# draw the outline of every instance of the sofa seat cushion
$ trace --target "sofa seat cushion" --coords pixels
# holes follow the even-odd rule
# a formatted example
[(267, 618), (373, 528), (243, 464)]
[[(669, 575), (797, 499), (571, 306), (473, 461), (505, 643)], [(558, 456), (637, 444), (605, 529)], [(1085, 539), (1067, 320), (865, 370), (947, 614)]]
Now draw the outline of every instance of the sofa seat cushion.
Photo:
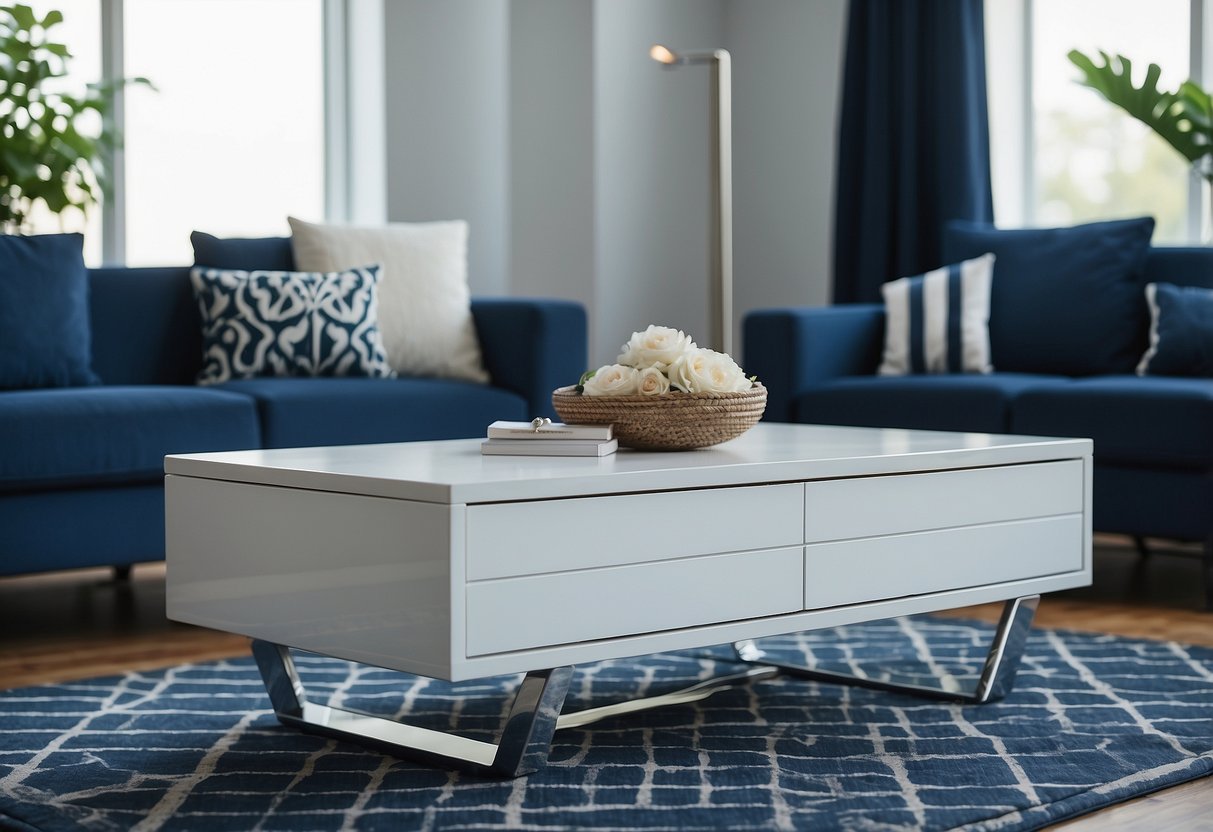
[(875, 376), (849, 377), (826, 383), (801, 396), (795, 403), (795, 417), (798, 422), (809, 423), (971, 432), (1010, 433), (1010, 405), (1015, 398), (1029, 389), (1063, 387), (1071, 382), (1059, 377), (1025, 374), (995, 373), (991, 375), (964, 374), (879, 377)]
[(190, 387), (164, 386), (99, 386), (6, 392), (0, 399), (0, 435), (3, 439), (3, 451), (0, 455), (0, 491), (117, 483), (160, 482), (163, 476), (163, 457), (167, 454), (257, 448), (260, 440), (254, 401), (233, 393)]
[(475, 383), (427, 378), (370, 379), (360, 378), (261, 378), (229, 381), (213, 388), (242, 393), (256, 399), (259, 408), (264, 448), (380, 443), (484, 436), (488, 425), (495, 420), (530, 420), (524, 397), (508, 391)]
[(1012, 429), (1015, 433), (1093, 438), (1096, 463), (1191, 469), (1213, 469), (1213, 379), (1123, 376), (1081, 378), (1064, 387), (1029, 390), (1013, 404)]

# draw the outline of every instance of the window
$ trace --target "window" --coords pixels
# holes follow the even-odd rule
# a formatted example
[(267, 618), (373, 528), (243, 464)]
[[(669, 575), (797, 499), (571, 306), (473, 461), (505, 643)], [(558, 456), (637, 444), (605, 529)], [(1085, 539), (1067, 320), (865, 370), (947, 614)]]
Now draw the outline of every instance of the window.
[(225, 236), (286, 235), (288, 213), (312, 220), (326, 219), (325, 0), (76, 0), (35, 0), (32, 4), (40, 15), (58, 7), (66, 18), (56, 31), (74, 55), (64, 87), (75, 90), (108, 74), (150, 77), (159, 91), (136, 86), (126, 89), (123, 125), (123, 168), (112, 190), (118, 194), (116, 212), (105, 215), (111, 231), (103, 252), (102, 212), (95, 207), (86, 218), (69, 210), (58, 219), (46, 212), (32, 219), (36, 231), (84, 231), (86, 263), (124, 262), (130, 265), (172, 265), (193, 262), (188, 234), (195, 229)]
[(125, 0), (125, 75), (150, 77), (158, 90), (132, 87), (126, 97), (125, 159), (126, 175), (126, 262), (131, 265), (158, 265), (192, 262), (189, 233), (196, 229), (224, 236), (268, 236), (288, 234), (287, 214), (317, 222), (325, 218), (323, 22), (322, 0)]
[(992, 150), (997, 218), (1000, 225), (1062, 226), (1086, 221), (1149, 214), (1157, 220), (1154, 242), (1181, 243), (1196, 239), (1200, 227), (1198, 185), (1185, 160), (1149, 129), (1076, 81), (1081, 75), (1066, 56), (1074, 48), (1092, 56), (1101, 50), (1133, 59), (1135, 83), (1140, 83), (1149, 62), (1160, 64), (1160, 89), (1171, 90), (1192, 75), (1193, 56), (1190, 49), (1194, 12), (1191, 0), (1157, 0), (1145, 5), (1136, 0), (1074, 0), (1038, 2), (1027, 0), (987, 0)]

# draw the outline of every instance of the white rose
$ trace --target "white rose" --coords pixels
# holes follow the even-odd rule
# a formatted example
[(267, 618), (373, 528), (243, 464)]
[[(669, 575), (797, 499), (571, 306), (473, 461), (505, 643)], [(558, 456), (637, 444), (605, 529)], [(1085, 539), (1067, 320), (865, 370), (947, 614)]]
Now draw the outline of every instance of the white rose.
[(743, 371), (730, 356), (708, 349), (698, 349), (676, 362), (669, 369), (669, 377), (672, 384), (685, 391), (693, 393), (706, 392), (743, 392), (751, 389), (752, 383), (745, 375)]
[(618, 363), (642, 369), (652, 366), (664, 370), (678, 359), (696, 348), (693, 340), (682, 331), (667, 327), (650, 325), (645, 331), (633, 333), (628, 343), (622, 346), (623, 352), (617, 359)]
[(637, 386), (640, 395), (652, 396), (668, 393), (670, 389), (670, 381), (663, 372), (655, 367), (649, 367), (639, 371)]
[(604, 366), (598, 369), (592, 377), (586, 380), (583, 386), (583, 394), (590, 396), (613, 396), (632, 395), (636, 393), (640, 373), (636, 369), (631, 367), (616, 364)]

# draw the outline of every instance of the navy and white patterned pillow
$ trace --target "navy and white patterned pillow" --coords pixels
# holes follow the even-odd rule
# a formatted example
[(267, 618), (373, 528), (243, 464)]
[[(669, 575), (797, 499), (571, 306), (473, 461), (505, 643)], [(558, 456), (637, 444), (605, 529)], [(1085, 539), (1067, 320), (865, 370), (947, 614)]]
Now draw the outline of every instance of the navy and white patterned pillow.
[(886, 329), (883, 359), (878, 371), (882, 375), (962, 373), (991, 373), (989, 330), (990, 293), (995, 256), (989, 253), (976, 258), (947, 266), (916, 276), (899, 279), (882, 285), (886, 316)]
[(1138, 375), (1163, 375), (1213, 378), (1213, 289), (1172, 285), (1165, 283), (1151, 283), (1146, 286), (1145, 293), (1151, 316), (1150, 345), (1136, 369)]
[(198, 378), (199, 384), (212, 384), (234, 379), (264, 376), (313, 376), (390, 377), (395, 375), (388, 364), (377, 321), (379, 265), (329, 273), (272, 271), (251, 271), (198, 268), (191, 269), (191, 283), (200, 308), (203, 325), (203, 366)]

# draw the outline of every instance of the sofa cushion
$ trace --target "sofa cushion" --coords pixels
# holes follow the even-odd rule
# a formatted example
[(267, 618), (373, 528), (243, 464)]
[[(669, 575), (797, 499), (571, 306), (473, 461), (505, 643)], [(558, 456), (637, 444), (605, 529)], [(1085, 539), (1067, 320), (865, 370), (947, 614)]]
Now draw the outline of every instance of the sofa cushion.
[(1146, 288), (1146, 297), (1151, 317), (1149, 347), (1137, 367), (1138, 375), (1159, 375), (1213, 378), (1213, 290), (1199, 287), (1177, 286), (1165, 283), (1149, 283)]
[(90, 369), (91, 353), (87, 273), (82, 256), (83, 236), (79, 234), (62, 234), (27, 236), (0, 234), (0, 389), (28, 389), (95, 384), (99, 381)]
[(1135, 464), (1145, 466), (1202, 469), (1213, 468), (1213, 379), (1191, 379), (1160, 377), (1111, 376), (1075, 380), (1068, 386), (1028, 390), (1013, 403), (1011, 424), (1014, 433), (1093, 438), (1095, 462), (1102, 464)]
[(372, 266), (333, 273), (229, 270), (194, 268), (190, 275), (203, 323), (203, 366), (197, 381), (204, 385), (239, 378), (274, 376), (390, 377), (394, 374), (387, 362), (377, 320), (379, 266)]
[(484, 436), (488, 425), (498, 419), (513, 420), (530, 419), (524, 397), (501, 389), (471, 383), (448, 380), (408, 378), (393, 379), (323, 378), (265, 378), (230, 381), (214, 388), (247, 394), (258, 402), (264, 448), (377, 443)]
[(886, 313), (886, 328), (882, 362), (878, 370), (879, 375), (970, 372), (987, 373), (991, 371), (988, 327), (991, 280), (995, 257), (987, 254), (975, 259), (953, 264), (919, 275), (885, 283), (882, 287)]
[(1004, 230), (962, 222), (949, 223), (944, 232), (943, 254), (947, 262), (969, 259), (990, 251), (996, 255), (991, 296), (990, 328), (991, 358), (995, 371), (1066, 374), (1075, 376), (1132, 372), (1145, 349), (1147, 314), (1144, 298), (1144, 267), (1154, 222), (1148, 218), (1094, 223), (1067, 228)]
[(0, 396), (0, 436), (4, 437), (5, 452), (0, 455), (0, 490), (8, 491), (42, 487), (66, 487), (92, 484), (160, 481), (163, 476), (163, 458), (166, 454), (256, 448), (260, 443), (254, 401), (234, 393), (189, 387), (151, 386), (100, 386), (66, 389), (15, 391)]
[(379, 321), (390, 365), (399, 374), (488, 382), (471, 311), (467, 259), (468, 224), (463, 221), (392, 223), (377, 228), (313, 224), (288, 216), (296, 265), (303, 270), (329, 272), (375, 264), (382, 266), (380, 290)]
[(107, 267), (89, 271), (93, 367), (104, 385), (194, 385), (199, 368), (201, 355), (201, 326), (197, 304), (190, 286), (188, 267), (123, 268)]
[(295, 271), (294, 258), (289, 237), (245, 238), (220, 238), (204, 232), (194, 231), (190, 237), (197, 266), (226, 269)]
[(795, 417), (797, 422), (810, 423), (952, 431), (1009, 433), (1011, 403), (1016, 397), (1033, 388), (1066, 386), (1070, 380), (1052, 376), (997, 373), (992, 375), (963, 374), (876, 377), (849, 377), (825, 383), (802, 395), (795, 403)]

